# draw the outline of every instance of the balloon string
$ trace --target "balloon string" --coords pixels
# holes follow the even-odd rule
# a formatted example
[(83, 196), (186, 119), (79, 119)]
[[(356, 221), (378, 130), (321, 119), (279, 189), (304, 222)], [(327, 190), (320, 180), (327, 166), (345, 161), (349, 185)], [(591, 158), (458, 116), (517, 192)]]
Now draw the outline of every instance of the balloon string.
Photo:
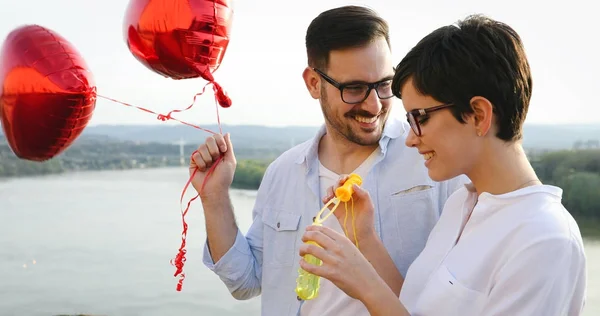
[[(193, 102), (186, 108), (181, 110), (177, 109), (176, 110), (172, 110), (166, 114), (161, 114), (148, 109), (143, 107), (137, 106), (124, 102), (108, 97), (97, 94), (97, 98), (98, 97), (117, 103), (127, 106), (139, 109), (139, 110), (156, 115), (157, 115), (157, 119), (162, 121), (173, 120), (183, 124), (194, 128), (199, 129), (212, 134), (217, 134), (212, 131), (190, 123), (180, 120), (176, 118), (172, 117), (172, 113), (179, 112), (183, 112), (188, 110), (193, 107), (196, 101), (196, 98), (204, 93), (207, 85), (212, 82), (208, 82), (203, 88), (202, 91), (194, 95)], [(219, 129), (220, 127), (220, 119), (218, 119), (219, 123)], [(218, 111), (217, 114), (218, 117)]]
[[(189, 209), (191, 202), (195, 200), (200, 195), (195, 195), (187, 204), (185, 211), (182, 211), (182, 220), (183, 224), (182, 241), (177, 255), (170, 263), (176, 267), (176, 271), (174, 276), (179, 276), (179, 280), (175, 290), (181, 291), (185, 275), (183, 271), (183, 267), (186, 260), (185, 255), (187, 252), (185, 249), (186, 244), (187, 230), (188, 225), (185, 221), (185, 216)], [(217, 119), (220, 134), (222, 134), (219, 112), (219, 105), (224, 105), (223, 101), (228, 98), (223, 97), (219, 99), (219, 88), (217, 84), (213, 84), (213, 88), (215, 100)], [(222, 159), (223, 155), (221, 155), (215, 162), (208, 171), (203, 181), (200, 192), (202, 192), (208, 178)], [(180, 199), (180, 207), (182, 203), (184, 195), (190, 183), (197, 173), (198, 169), (196, 167), (193, 171), (182, 192)], [(216, 2), (213, 0), (214, 17), (213, 38), (214, 43), (214, 31), (216, 28), (217, 23), (216, 18)], [(198, 152), (194, 151), (189, 159), (193, 160), (193, 155)], [(215, 82), (211, 80), (209, 83)]]
[[(208, 85), (212, 83), (215, 99), (217, 120), (220, 134), (222, 135), (222, 130), (219, 112), (219, 106), (229, 107), (231, 104), (231, 100), (226, 94), (218, 83), (216, 82), (207, 68), (204, 75), (211, 79), (203, 86), (202, 91), (194, 95), (193, 102), (187, 108), (180, 110), (175, 109), (167, 113), (166, 115), (157, 113), (144, 107), (137, 106), (111, 98), (97, 94), (96, 87), (92, 88), (95, 95), (98, 97), (124, 105), (130, 107), (136, 108), (145, 112), (157, 115), (157, 119), (162, 121), (173, 120), (188, 126), (205, 131), (212, 134), (217, 133), (201, 127), (172, 117), (171, 114), (175, 112), (183, 112), (192, 108), (196, 101), (196, 98), (204, 93)], [(199, 194), (189, 200), (185, 210), (182, 210), (183, 198), (198, 169), (194, 169), (183, 189), (180, 198), (180, 208), (183, 228), (182, 235), (182, 241), (178, 253), (170, 263), (176, 267), (175, 277), (179, 276), (179, 280), (175, 290), (181, 291), (185, 274), (183, 271), (183, 267), (186, 260), (185, 255), (187, 251), (185, 250), (188, 225), (185, 220), (187, 213), (192, 202), (198, 198)], [(223, 155), (221, 155), (210, 168), (204, 178), (200, 191), (201, 193), (205, 186), (207, 180), (217, 166), (222, 160)], [(213, 0), (214, 16), (215, 26), (217, 21), (216, 16), (216, 2)], [(192, 160), (197, 151), (196, 149), (191, 155), (190, 160)], [(83, 83), (82, 79), (74, 75), (76, 79)], [(214, 28), (213, 30), (213, 43), (214, 41)]]
[[(176, 271), (174, 276), (179, 276), (179, 280), (175, 290), (181, 291), (185, 275), (183, 271), (183, 267), (186, 260), (185, 255), (187, 252), (185, 248), (186, 244), (187, 230), (188, 225), (185, 221), (185, 216), (189, 209), (191, 202), (195, 200), (200, 195), (197, 195), (188, 201), (185, 211), (182, 211), (182, 220), (183, 224), (182, 241), (177, 255), (170, 263), (176, 267)], [(219, 130), (220, 134), (222, 134), (219, 112), (219, 105), (224, 105), (223, 101), (228, 98), (223, 97), (219, 99), (219, 87), (211, 80), (209, 83), (213, 82), (213, 88), (215, 99), (216, 111)], [(221, 155), (215, 162), (208, 171), (203, 181), (200, 192), (202, 192), (208, 178), (222, 159), (223, 155)], [(182, 203), (184, 195), (190, 183), (197, 173), (198, 169), (196, 167), (193, 171), (182, 192), (180, 199), (180, 207)], [(217, 24), (216, 15), (216, 2), (213, 0), (214, 18), (214, 25), (212, 35), (214, 43), (214, 33)], [(189, 160), (193, 160), (193, 155), (198, 152), (194, 151)]]
[[(194, 169), (184, 187), (180, 196), (180, 209), (182, 220), (182, 224), (183, 228), (181, 236), (182, 240), (177, 254), (174, 258), (170, 260), (170, 264), (176, 267), (174, 276), (179, 278), (176, 288), (177, 291), (181, 291), (185, 277), (185, 274), (183, 270), (186, 259), (186, 242), (188, 225), (185, 219), (190, 207), (191, 203), (199, 197), (199, 194), (190, 199), (187, 204), (185, 210), (183, 208), (183, 199), (188, 188), (197, 173), (198, 169)], [(184, 109), (180, 110), (172, 110), (165, 115), (157, 113), (144, 107), (137, 106), (111, 98), (97, 94), (98, 97), (115, 102), (120, 104), (138, 109), (145, 112), (157, 115), (157, 119), (162, 121), (173, 120), (188, 126), (205, 131), (212, 134), (217, 133), (201, 127), (172, 117), (172, 113), (179, 112), (183, 112), (188, 110), (196, 103), (196, 98), (204, 93), (208, 84), (213, 84), (213, 91), (215, 92), (216, 114), (220, 134), (222, 134), (222, 130), (219, 112), (219, 98), (217, 95), (219, 91), (217, 84), (213, 81), (209, 81), (203, 88), (201, 92), (196, 94), (191, 105)], [(207, 180), (217, 166), (222, 160), (222, 155), (215, 162), (208, 171), (203, 181), (200, 192), (203, 191)], [(197, 151), (195, 150), (191, 155), (190, 160)]]
[[(185, 216), (186, 216), (192, 201), (196, 200), (200, 196), (196, 194), (196, 196), (189, 200), (185, 209), (186, 210), (181, 210), (183, 228), (181, 245), (180, 246), (178, 253), (175, 258), (169, 262), (177, 268), (174, 274), (175, 277), (179, 276), (179, 279), (176, 288), (177, 291), (181, 291), (184, 279), (185, 279), (185, 274), (183, 271), (184, 264), (186, 260), (185, 255), (187, 252), (185, 248), (186, 244), (187, 230), (188, 226), (185, 220)], [(180, 207), (181, 207), (185, 193), (192, 180), (195, 176), (198, 169), (194, 169), (182, 192), (180, 199)], [(222, 159), (222, 157), (219, 157), (207, 172), (200, 191), (203, 191), (206, 181), (215, 168)], [(194, 155), (196, 152), (194, 150)]]
[[(213, 21), (212, 34), (212, 38), (211, 43), (215, 43), (215, 33), (218, 25), (217, 14), (217, 7), (216, 0), (213, 0)], [(219, 111), (219, 104), (224, 100), (219, 100), (218, 94), (219, 92), (216, 85), (213, 85), (214, 94), (215, 96), (216, 108), (217, 118), (219, 129), (220, 134), (222, 134), (221, 123), (220, 124)], [(215, 165), (219, 162), (220, 158), (219, 159), (215, 164)], [(209, 173), (211, 172), (209, 169)]]

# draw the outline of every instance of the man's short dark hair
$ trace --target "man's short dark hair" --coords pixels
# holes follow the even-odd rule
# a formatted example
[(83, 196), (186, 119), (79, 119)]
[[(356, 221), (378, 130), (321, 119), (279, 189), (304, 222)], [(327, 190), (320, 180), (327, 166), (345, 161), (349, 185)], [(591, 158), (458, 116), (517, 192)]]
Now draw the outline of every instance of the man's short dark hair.
[(526, 117), (532, 92), (532, 80), (529, 65), (520, 36), (508, 25), (481, 15), (472, 15), (454, 25), (441, 27), (423, 38), (402, 60), (396, 68), (392, 86), (395, 95), (401, 99), (400, 90), (406, 81), (411, 77), (416, 90), (441, 102), (455, 104), (450, 109), (459, 122), (464, 123), (464, 117), (474, 112), (469, 103), (473, 96), (486, 97), (492, 104), (498, 130), (496, 137), (506, 141), (514, 141), (522, 138), (522, 126)]
[(329, 61), (329, 55), (332, 50), (346, 49), (364, 46), (380, 37), (384, 37), (390, 47), (389, 32), (389, 27), (386, 21), (379, 16), (376, 12), (368, 8), (360, 6), (344, 6), (325, 11), (320, 14), (312, 21), (307, 30), (305, 41), (309, 66), (321, 69), (326, 69)]

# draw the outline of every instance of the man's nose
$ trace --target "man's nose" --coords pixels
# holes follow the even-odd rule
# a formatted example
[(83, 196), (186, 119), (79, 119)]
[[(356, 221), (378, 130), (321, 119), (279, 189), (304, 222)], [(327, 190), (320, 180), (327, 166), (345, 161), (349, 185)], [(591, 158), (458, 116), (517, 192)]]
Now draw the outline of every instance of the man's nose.
[(369, 93), (369, 94), (363, 103), (363, 105), (362, 109), (371, 113), (374, 115), (378, 115), (382, 108), (382, 104), (380, 99), (375, 90), (376, 89), (372, 89)]

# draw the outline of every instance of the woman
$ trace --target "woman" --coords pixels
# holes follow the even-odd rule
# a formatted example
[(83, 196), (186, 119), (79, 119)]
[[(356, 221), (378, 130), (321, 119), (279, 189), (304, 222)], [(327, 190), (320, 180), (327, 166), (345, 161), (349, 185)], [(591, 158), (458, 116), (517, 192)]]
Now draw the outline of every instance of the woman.
[[(393, 82), (394, 94), (402, 100), (411, 128), (406, 144), (423, 154), (430, 177), (437, 182), (464, 174), (473, 182), (454, 193), (447, 201), (440, 219), (432, 231), (423, 251), (410, 267), (404, 280), (396, 281), (401, 288), (399, 299), (379, 275), (394, 275), (379, 272), (369, 263), (369, 259), (392, 260), (381, 253), (384, 249), (374, 230), (373, 217), (374, 208), (367, 192), (355, 186), (354, 204), (363, 219), (356, 231), (360, 250), (353, 245), (354, 236), (344, 236), (324, 227), (308, 227), (303, 240), (313, 240), (323, 248), (306, 244), (300, 248), (300, 255), (311, 254), (324, 261), (321, 266), (313, 266), (301, 259), (301, 267), (307, 271), (330, 280), (352, 297), (361, 300), (372, 315), (580, 315), (585, 301), (586, 263), (582, 240), (577, 224), (561, 203), (562, 190), (539, 181), (522, 148), (522, 129), (531, 96), (532, 83), (529, 65), (519, 36), (510, 26), (482, 16), (471, 16), (454, 26), (442, 27), (422, 39), (398, 65)], [(366, 250), (362, 245), (376, 245)]]

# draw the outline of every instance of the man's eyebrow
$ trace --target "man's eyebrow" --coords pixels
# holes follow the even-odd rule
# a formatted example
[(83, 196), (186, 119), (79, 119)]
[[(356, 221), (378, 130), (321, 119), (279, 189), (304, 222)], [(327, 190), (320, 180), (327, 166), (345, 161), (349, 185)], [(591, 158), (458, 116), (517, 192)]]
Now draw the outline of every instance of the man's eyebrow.
[[(339, 83), (345, 85), (360, 84), (368, 84), (372, 82), (370, 82), (359, 80), (352, 80), (350, 81), (341, 82)], [(376, 83), (381, 82), (388, 81), (393, 79), (393, 75), (389, 75), (377, 81), (376, 82)]]

